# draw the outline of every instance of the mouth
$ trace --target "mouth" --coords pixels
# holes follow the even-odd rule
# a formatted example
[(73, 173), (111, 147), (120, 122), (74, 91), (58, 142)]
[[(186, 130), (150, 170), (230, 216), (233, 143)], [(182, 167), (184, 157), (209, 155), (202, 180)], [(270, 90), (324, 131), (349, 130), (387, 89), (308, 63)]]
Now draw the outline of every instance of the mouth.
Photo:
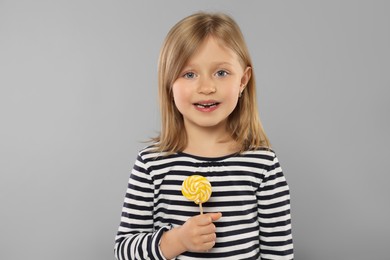
[(194, 103), (195, 106), (201, 109), (205, 109), (217, 107), (220, 103), (218, 102), (206, 102), (208, 103), (204, 102), (205, 103), (201, 102), (203, 103)]

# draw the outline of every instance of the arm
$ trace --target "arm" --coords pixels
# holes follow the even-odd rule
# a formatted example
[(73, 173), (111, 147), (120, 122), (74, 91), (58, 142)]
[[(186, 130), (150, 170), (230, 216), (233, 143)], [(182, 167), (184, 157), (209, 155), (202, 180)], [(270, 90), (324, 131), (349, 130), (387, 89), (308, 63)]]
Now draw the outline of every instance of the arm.
[(125, 197), (122, 211), (121, 222), (115, 240), (115, 256), (117, 260), (140, 259), (157, 259), (155, 260), (165, 259), (161, 253), (159, 247), (159, 243), (164, 231), (169, 230), (171, 227), (163, 227), (158, 230), (154, 230), (153, 221), (153, 206), (154, 188), (152, 179), (144, 162), (140, 156), (138, 156), (130, 176), (127, 191)]
[(258, 206), (258, 219), (260, 227), (260, 245), (261, 259), (265, 260), (270, 259), (293, 259), (293, 244), (291, 230), (290, 201), (290, 195), (288, 186), (277, 158), (274, 156), (272, 162), (267, 169), (263, 180), (257, 192)]
[(222, 213), (208, 213), (203, 215), (198, 215), (190, 218), (181, 226), (174, 228), (171, 230), (164, 233), (162, 237), (161, 244), (161, 250), (166, 258), (171, 259), (177, 256), (186, 251), (199, 252), (205, 252), (211, 249), (215, 245), (216, 235), (216, 226), (212, 223), (222, 217)]
[(189, 218), (183, 225), (172, 229), (169, 225), (154, 231), (153, 213), (154, 185), (147, 167), (141, 157), (142, 156), (138, 156), (130, 177), (123, 207), (121, 221), (115, 241), (115, 256), (117, 260), (140, 259), (152, 259), (157, 260), (164, 259), (172, 259), (186, 251), (201, 252), (207, 251), (214, 246), (216, 237), (214, 221), (218, 220), (221, 216), (221, 213), (210, 213)]

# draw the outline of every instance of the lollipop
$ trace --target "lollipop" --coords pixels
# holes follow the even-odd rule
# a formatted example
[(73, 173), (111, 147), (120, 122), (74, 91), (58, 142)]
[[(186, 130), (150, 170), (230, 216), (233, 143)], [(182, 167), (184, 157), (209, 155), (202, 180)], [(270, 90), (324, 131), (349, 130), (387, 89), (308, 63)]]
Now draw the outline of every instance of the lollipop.
[(184, 181), (182, 185), (182, 192), (183, 196), (199, 205), (200, 209), (200, 213), (203, 214), (202, 202), (203, 203), (205, 203), (210, 198), (212, 191), (211, 185), (209, 181), (204, 177), (199, 175), (193, 175), (188, 177), (184, 180)]

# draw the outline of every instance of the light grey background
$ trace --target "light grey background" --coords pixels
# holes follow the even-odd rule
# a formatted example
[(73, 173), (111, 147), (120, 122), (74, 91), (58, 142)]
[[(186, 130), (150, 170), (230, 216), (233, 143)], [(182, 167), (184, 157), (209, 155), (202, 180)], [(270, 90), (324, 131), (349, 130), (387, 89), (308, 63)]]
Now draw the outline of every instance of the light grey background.
[(182, 1), (95, 1), (91, 0), (67, 1), (28, 1), (0, 0), (0, 259), (54, 259), (59, 260), (80, 259), (113, 259), (113, 241), (120, 218), (121, 208), (129, 174), (138, 150), (146, 145), (143, 141), (156, 135), (159, 129), (159, 114), (157, 104), (157, 62), (160, 46), (170, 27), (180, 19), (198, 10), (223, 11), (232, 15), (240, 25), (250, 48), (258, 82), (259, 108), (265, 128), (278, 155), (291, 188), (293, 225), (296, 260), (324, 260), (389, 259), (390, 233), (389, 145), (390, 29), (390, 1)]

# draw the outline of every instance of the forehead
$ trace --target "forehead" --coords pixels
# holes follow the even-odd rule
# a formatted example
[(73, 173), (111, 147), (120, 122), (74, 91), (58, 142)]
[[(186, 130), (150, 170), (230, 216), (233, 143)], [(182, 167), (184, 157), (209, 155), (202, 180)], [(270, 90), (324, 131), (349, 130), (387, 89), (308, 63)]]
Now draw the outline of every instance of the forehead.
[(202, 42), (194, 53), (190, 57), (187, 62), (187, 65), (192, 64), (200, 64), (208, 63), (212, 64), (227, 63), (234, 65), (240, 62), (238, 57), (236, 53), (232, 49), (227, 47), (222, 40), (215, 39), (214, 37), (209, 36)]

